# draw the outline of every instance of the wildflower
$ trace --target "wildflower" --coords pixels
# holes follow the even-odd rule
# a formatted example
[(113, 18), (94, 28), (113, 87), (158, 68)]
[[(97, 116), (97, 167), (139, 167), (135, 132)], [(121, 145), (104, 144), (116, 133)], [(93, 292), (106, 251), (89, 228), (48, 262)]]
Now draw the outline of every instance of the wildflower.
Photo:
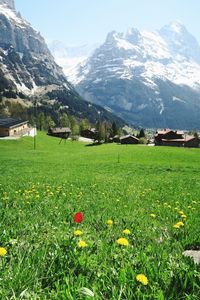
[(108, 219), (106, 223), (108, 223), (106, 224), (110, 226), (113, 225), (113, 221), (110, 219), (109, 220)]
[(130, 235), (131, 233), (132, 232), (128, 229), (124, 229), (126, 230), (123, 230), (123, 233), (127, 235)]
[(84, 217), (82, 212), (78, 212), (74, 215), (74, 219), (75, 223), (81, 223), (83, 221)]
[(80, 230), (75, 230), (74, 233), (75, 236), (79, 236), (83, 234), (84, 233)]
[(148, 283), (148, 278), (143, 274), (139, 274), (136, 276), (136, 280), (144, 285), (147, 285)]
[(154, 218), (157, 216), (154, 214), (150, 214), (151, 217)]
[(182, 213), (181, 218), (186, 219), (187, 217), (184, 213), (183, 215)]
[(119, 238), (117, 241), (118, 244), (124, 246), (128, 246), (129, 244), (128, 240), (125, 238)]
[(177, 212), (181, 215), (183, 215), (185, 213), (182, 211)]
[(184, 224), (182, 221), (180, 221), (176, 223), (180, 226), (180, 227), (185, 225)]
[(87, 247), (87, 243), (85, 241), (81, 240), (78, 242), (78, 246), (79, 248), (83, 248)]
[(184, 224), (181, 220), (180, 222), (178, 222), (172, 226), (175, 227), (173, 228), (180, 229), (181, 226), (184, 226)]
[(174, 224), (173, 227), (177, 229), (181, 228), (180, 227), (178, 224)]
[(7, 254), (7, 250), (5, 248), (1, 247), (0, 248), (0, 256), (5, 256)]

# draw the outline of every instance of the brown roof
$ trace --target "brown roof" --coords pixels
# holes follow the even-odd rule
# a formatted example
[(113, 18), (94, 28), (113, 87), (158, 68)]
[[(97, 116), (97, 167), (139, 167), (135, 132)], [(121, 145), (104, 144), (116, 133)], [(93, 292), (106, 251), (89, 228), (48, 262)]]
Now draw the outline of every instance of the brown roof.
[(164, 135), (170, 132), (173, 132), (179, 135), (183, 135), (184, 133), (184, 131), (179, 130), (165, 129), (158, 129), (157, 132), (157, 134), (162, 135)]
[(57, 128), (50, 128), (50, 131), (53, 133), (71, 133), (71, 132), (70, 128), (65, 127), (67, 128), (63, 127), (59, 127)]

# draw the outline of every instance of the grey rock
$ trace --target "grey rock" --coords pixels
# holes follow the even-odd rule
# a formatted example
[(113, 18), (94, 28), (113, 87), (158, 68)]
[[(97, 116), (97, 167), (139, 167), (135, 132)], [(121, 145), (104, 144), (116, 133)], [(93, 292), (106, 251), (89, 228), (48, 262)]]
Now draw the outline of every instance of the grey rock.
[(183, 252), (183, 254), (184, 256), (192, 258), (196, 264), (200, 264), (200, 250), (187, 250)]

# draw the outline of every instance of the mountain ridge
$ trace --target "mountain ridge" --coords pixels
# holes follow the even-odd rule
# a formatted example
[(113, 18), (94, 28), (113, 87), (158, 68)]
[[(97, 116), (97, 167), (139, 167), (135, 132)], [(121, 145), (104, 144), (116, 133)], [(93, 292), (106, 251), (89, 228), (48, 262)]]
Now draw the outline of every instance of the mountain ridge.
[[(124, 124), (124, 121), (108, 112), (104, 109), (99, 107), (84, 100), (76, 91), (71, 83), (67, 81), (61, 67), (57, 65), (50, 51), (47, 46), (43, 37), (15, 10), (15, 1), (4, 0), (0, 2), (0, 100), (8, 97), (13, 98), (22, 97), (22, 101), (26, 104), (26, 101), (33, 102), (37, 98), (38, 105), (41, 107), (46, 103), (58, 110), (60, 106), (66, 108), (65, 111), (70, 113), (79, 118), (89, 118), (91, 122), (96, 122), (99, 118), (99, 110), (103, 119), (110, 120), (115, 120), (121, 124)], [(1, 113), (2, 113), (1, 102), (0, 104)], [(5, 108), (5, 100), (3, 106)]]
[(134, 28), (130, 29), (125, 33), (120, 33), (113, 31), (108, 34), (104, 43), (94, 51), (93, 55), (87, 59), (86, 63), (77, 67), (75, 71), (76, 77), (72, 82), (82, 96), (99, 105), (106, 106), (112, 111), (129, 122), (136, 123), (141, 126), (148, 127), (200, 128), (200, 122), (198, 116), (200, 113), (200, 48), (198, 43), (194, 37), (188, 32), (184, 25), (179, 22), (175, 21), (155, 32), (141, 31)]

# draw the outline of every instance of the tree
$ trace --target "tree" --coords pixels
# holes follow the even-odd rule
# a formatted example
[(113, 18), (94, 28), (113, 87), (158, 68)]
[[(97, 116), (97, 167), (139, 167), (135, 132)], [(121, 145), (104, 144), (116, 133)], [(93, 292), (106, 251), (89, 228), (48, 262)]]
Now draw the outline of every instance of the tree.
[(82, 119), (80, 122), (79, 127), (80, 125), (80, 133), (82, 130), (89, 129), (91, 126), (88, 120), (86, 119)]
[(145, 137), (145, 133), (143, 128), (142, 128), (139, 133), (138, 138), (144, 138)]
[(65, 113), (63, 113), (60, 117), (59, 121), (60, 127), (69, 127), (70, 125), (70, 121), (68, 115)]
[(118, 128), (116, 123), (115, 120), (112, 124), (112, 137), (116, 136), (118, 133)]
[(37, 124), (37, 128), (41, 131), (45, 128), (45, 116), (43, 112), (40, 112), (37, 117), (37, 121), (36, 119)]
[(46, 119), (45, 123), (46, 127), (45, 125), (46, 128), (44, 128), (48, 130), (50, 128), (55, 126), (55, 123), (51, 117), (52, 116), (47, 116)]
[(104, 142), (106, 137), (106, 135), (105, 124), (102, 123), (98, 121), (96, 125), (97, 134), (97, 138), (96, 136), (98, 143)]

